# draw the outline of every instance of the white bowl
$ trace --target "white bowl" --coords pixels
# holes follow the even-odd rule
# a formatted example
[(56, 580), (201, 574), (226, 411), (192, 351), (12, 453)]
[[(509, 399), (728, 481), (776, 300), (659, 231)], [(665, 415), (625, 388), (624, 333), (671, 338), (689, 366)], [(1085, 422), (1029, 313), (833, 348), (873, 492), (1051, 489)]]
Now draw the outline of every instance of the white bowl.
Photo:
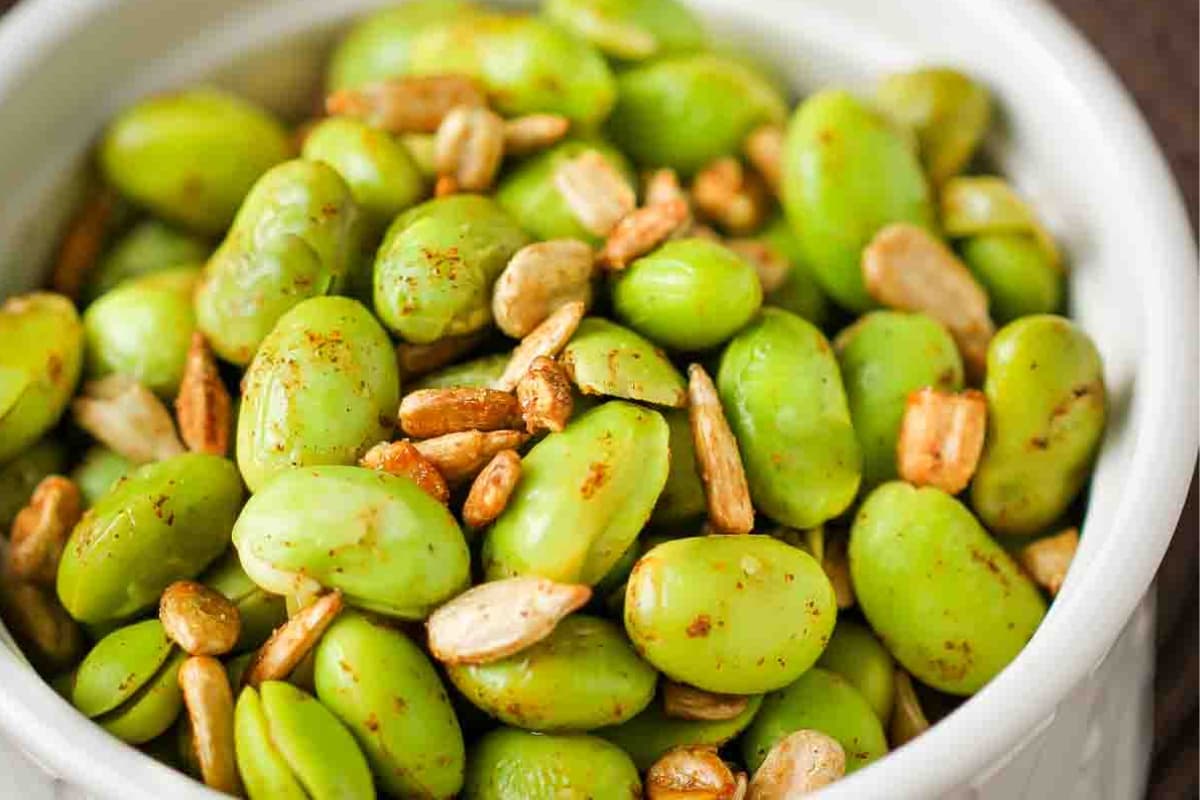
[[(1195, 247), (1173, 180), (1135, 107), (1097, 56), (1050, 8), (1032, 0), (908, 0), (902, 4), (873, 0), (690, 0), (707, 14), (716, 37), (738, 42), (771, 61), (803, 92), (831, 82), (865, 90), (881, 72), (933, 61), (959, 66), (988, 82), (1004, 113), (989, 148), (1002, 169), (1047, 217), (1071, 262), (1071, 314), (1095, 339), (1104, 357), (1112, 411), (1075, 567), (1039, 631), (1019, 658), (984, 690), (915, 742), (833, 787), (828, 797), (928, 798), (951, 792), (963, 794), (1052, 721), (1062, 701), (1098, 667), (1150, 585), (1176, 523), (1196, 454), (1197, 280)], [(0, 25), (0, 229), (0, 296), (37, 285), (79, 184), (79, 169), (96, 134), (114, 113), (146, 93), (209, 77), (294, 115), (310, 106), (320, 63), (335, 28), (381, 0), (25, 0)], [(103, 798), (217, 797), (115, 740), (72, 710), (0, 643), (0, 728), (55, 774)]]

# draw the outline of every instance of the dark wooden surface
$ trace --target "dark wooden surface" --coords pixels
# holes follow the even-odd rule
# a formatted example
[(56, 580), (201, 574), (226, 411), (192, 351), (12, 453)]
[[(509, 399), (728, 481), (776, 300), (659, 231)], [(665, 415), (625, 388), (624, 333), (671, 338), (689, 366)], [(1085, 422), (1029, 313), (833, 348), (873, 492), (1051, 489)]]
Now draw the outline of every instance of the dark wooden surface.
[[(1054, 0), (1055, 5), (1087, 36), (1111, 64), (1135, 98), (1169, 160), (1186, 199), (1194, 232), (1197, 228), (1198, 174), (1198, 145), (1200, 113), (1198, 94), (1200, 4), (1193, 0)], [(1159, 576), (1158, 643), (1154, 759), (1148, 793), (1149, 800), (1177, 800), (1200, 797), (1200, 753), (1197, 740), (1200, 719), (1197, 714), (1200, 665), (1200, 619), (1198, 615), (1198, 563), (1197, 481), (1194, 475), (1187, 505)], [(0, 0), (0, 13), (14, 4), (14, 0)]]

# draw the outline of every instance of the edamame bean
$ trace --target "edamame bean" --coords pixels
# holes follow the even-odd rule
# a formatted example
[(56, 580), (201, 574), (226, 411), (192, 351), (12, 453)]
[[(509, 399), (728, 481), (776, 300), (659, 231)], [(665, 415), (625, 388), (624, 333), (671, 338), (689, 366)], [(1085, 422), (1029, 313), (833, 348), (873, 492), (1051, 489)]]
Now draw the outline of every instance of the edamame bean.
[(890, 719), (893, 705), (895, 665), (886, 649), (869, 629), (851, 620), (843, 618), (839, 620), (828, 645), (816, 664), (843, 677), (865, 698), (885, 726)]
[(705, 34), (702, 24), (686, 6), (677, 0), (547, 0), (543, 5), (543, 13), (552, 21), (592, 43), (609, 57), (629, 61), (638, 61), (653, 57), (699, 50), (704, 46)]
[(1064, 275), (1061, 269), (1049, 259), (1044, 247), (1031, 235), (1020, 233), (991, 233), (967, 238), (961, 245), (964, 260), (972, 273), (988, 293), (991, 314), (999, 324), (1005, 324), (1023, 316), (1057, 312), (1061, 306), (1064, 289)]
[(82, 460), (71, 472), (70, 477), (79, 488), (83, 498), (85, 509), (93, 506), (112, 489), (119, 480), (124, 477), (136, 466), (129, 459), (102, 445), (94, 445), (86, 451)]
[(670, 361), (648, 341), (632, 331), (598, 317), (590, 317), (583, 320), (561, 355), (561, 362), (569, 377), (586, 397), (596, 395), (622, 398), (671, 407), (680, 407), (686, 402), (686, 385), (682, 376)]
[(734, 739), (749, 725), (758, 712), (763, 699), (762, 695), (747, 696), (747, 707), (738, 716), (725, 720), (687, 720), (668, 717), (664, 712), (660, 697), (634, 718), (620, 725), (598, 729), (595, 734), (614, 743), (632, 758), (638, 769), (644, 771), (672, 748), (687, 745), (718, 747)]
[(88, 276), (82, 291), (82, 302), (86, 305), (126, 280), (170, 268), (201, 264), (206, 261), (210, 251), (208, 243), (202, 238), (153, 219), (148, 219), (139, 223), (115, 242)]
[(634, 798), (642, 795), (638, 771), (625, 753), (603, 739), (584, 735), (542, 735), (505, 728), (487, 734), (474, 745), (468, 766), (464, 797), (470, 800), (557, 800), (563, 796), (597, 798)]

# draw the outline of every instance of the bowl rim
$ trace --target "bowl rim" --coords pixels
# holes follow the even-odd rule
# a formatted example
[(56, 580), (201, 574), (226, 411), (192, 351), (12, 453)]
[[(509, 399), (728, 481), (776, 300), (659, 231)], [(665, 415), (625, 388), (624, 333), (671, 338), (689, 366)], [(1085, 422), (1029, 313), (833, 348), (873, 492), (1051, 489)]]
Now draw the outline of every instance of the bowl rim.
[[(1147, 590), (1170, 541), (1191, 480), (1197, 445), (1197, 248), (1179, 189), (1151, 132), (1119, 80), (1092, 47), (1051, 5), (1037, 0), (989, 0), (972, 11), (1020, 28), (1074, 90), (1092, 125), (1104, 126), (1110, 152), (1124, 164), (1130, 192), (1140, 199), (1139, 228), (1156, 241), (1161, 259), (1147, 275), (1145, 307), (1154, 309), (1138, 374), (1139, 417), (1155, 422), (1140, 427), (1129, 469), (1132, 478), (1115, 512), (1115, 520), (1133, 522), (1140, 540), (1135, 548), (1111, 536), (1062, 602), (1068, 606), (1048, 620), (1016, 661), (973, 698), (917, 740), (826, 790), (822, 797), (851, 798), (886, 786), (892, 797), (931, 797), (1002, 765), (1005, 755), (1052, 720), (1059, 703), (1099, 665)], [(23, 659), (0, 641), (0, 731), (53, 773), (105, 797), (222, 797), (124, 745), (81, 716), (23, 663)], [(24, 0), (0, 20), (0, 95), (33, 61), (110, 5), (112, 0)]]

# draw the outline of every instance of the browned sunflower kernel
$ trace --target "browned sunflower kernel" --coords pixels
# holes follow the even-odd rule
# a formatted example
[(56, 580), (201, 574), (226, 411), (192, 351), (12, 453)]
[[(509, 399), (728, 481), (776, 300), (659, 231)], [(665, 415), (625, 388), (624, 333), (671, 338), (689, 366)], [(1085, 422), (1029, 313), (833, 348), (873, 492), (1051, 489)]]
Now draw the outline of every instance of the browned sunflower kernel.
[(160, 460), (186, 452), (176, 433), (173, 420), (161, 400), (136, 380), (120, 374), (116, 374), (84, 384), (83, 394), (72, 402), (72, 411), (76, 423), (103, 444), (137, 464)]
[(930, 725), (922, 709), (909, 674), (901, 669), (896, 669), (894, 679), (894, 703), (888, 730), (888, 742), (890, 747), (895, 749), (912, 740), (928, 729)]
[(700, 745), (686, 745), (673, 748), (663, 755), (650, 767), (646, 774), (645, 791), (647, 800), (734, 800), (738, 789), (738, 779), (730, 768), (719, 756), (715, 747)]
[(417, 438), (433, 438), (447, 434), (471, 430), (491, 431), (516, 427), (523, 423), (516, 397), (510, 392), (478, 387), (453, 387), (417, 390), (404, 396), (399, 407), (399, 424), (407, 435)]
[(521, 378), (516, 390), (517, 398), (528, 432), (534, 434), (543, 431), (559, 432), (563, 430), (573, 411), (573, 396), (570, 382), (563, 368), (551, 358), (540, 356), (531, 365), (525, 376)]
[(19, 511), (12, 524), (7, 559), (7, 572), (16, 578), (50, 587), (54, 586), (62, 553), (69, 535), (82, 516), (82, 497), (79, 489), (69, 478), (50, 474), (39, 483), (32, 494), (28, 505)]
[(747, 800), (790, 800), (818, 790), (835, 782), (845, 775), (845, 753), (840, 743), (825, 734), (811, 730), (799, 730), (776, 743), (750, 781)]
[(869, 294), (884, 306), (905, 311), (923, 312), (942, 323), (955, 339), (969, 372), (976, 377), (982, 375), (985, 367), (987, 347), (994, 333), (994, 325), (989, 315), (987, 294), (956, 255), (932, 234), (920, 227), (909, 223), (893, 223), (881, 229), (863, 251), (862, 268), (865, 285)]
[(749, 699), (745, 696), (710, 692), (685, 684), (665, 680), (662, 685), (662, 698), (664, 714), (669, 718), (702, 721), (716, 721), (732, 719), (743, 713), (748, 706)]
[(700, 215), (729, 234), (737, 236), (750, 234), (763, 225), (770, 210), (770, 200), (765, 184), (757, 174), (747, 171), (739, 161), (731, 157), (724, 157), (714, 161), (697, 173), (693, 181), (691, 193), (694, 206)]
[(168, 636), (191, 656), (219, 656), (230, 652), (241, 634), (241, 620), (237, 607), (222, 594), (202, 584), (192, 581), (177, 581), (166, 588), (160, 598), (159, 617)]
[(328, 96), (325, 103), (327, 114), (351, 116), (362, 119), (371, 125), (395, 134), (436, 132), (446, 115), (454, 108), (460, 106), (486, 106), (486, 94), (475, 80), (461, 75), (435, 75), (431, 76), (415, 76), (381, 81), (353, 89), (339, 90)]
[(564, 238), (534, 243), (523, 247), (514, 254), (495, 283), (492, 299), (492, 311), (497, 327), (508, 336), (518, 338), (526, 336), (558, 309), (569, 302), (581, 302), (587, 307), (591, 305), (593, 293), (594, 252), (588, 244), (576, 239)]
[(570, 128), (570, 120), (566, 117), (558, 114), (538, 113), (506, 120), (504, 124), (504, 150), (506, 155), (527, 155), (547, 148), (564, 138)]
[(404, 440), (395, 442), (382, 442), (369, 449), (360, 459), (359, 466), (409, 478), (426, 493), (442, 504), (448, 504), (450, 496), (449, 488), (446, 479), (433, 463), (423, 456), (411, 442)]
[(232, 403), (230, 395), (220, 377), (215, 360), (203, 334), (197, 331), (193, 333), (183, 375), (175, 402), (176, 415), (181, 436), (190, 451), (222, 456), (226, 455), (232, 423)]
[(1079, 544), (1079, 535), (1077, 529), (1072, 527), (1050, 537), (1040, 539), (1025, 546), (1018, 552), (1018, 562), (1030, 577), (1053, 597), (1060, 590)]
[(674, 199), (637, 209), (622, 219), (609, 235), (598, 257), (599, 264), (612, 270), (623, 270), (630, 262), (654, 249), (688, 224), (690, 211), (686, 202), (681, 199)]
[(234, 740), (234, 700), (226, 672), (220, 661), (208, 656), (191, 656), (180, 666), (178, 679), (187, 711), (192, 734), (192, 748), (197, 760), (204, 783), (215, 790), (229, 794), (238, 794), (240, 786), (236, 764)]
[(561, 306), (532, 331), (514, 348), (508, 364), (501, 376), (494, 384), (494, 388), (504, 391), (512, 391), (527, 372), (533, 361), (540, 356), (553, 357), (558, 355), (574, 335), (586, 311), (586, 305), (581, 301), (572, 301)]
[(271, 637), (262, 645), (246, 668), (243, 678), (243, 685), (257, 688), (262, 682), (270, 680), (284, 680), (311, 650), (342, 609), (343, 601), (341, 592), (337, 590), (319, 597), (311, 603), (298, 611), (272, 633)]
[(946, 393), (927, 387), (911, 392), (908, 396), (897, 442), (897, 468), (901, 478), (917, 486), (934, 486), (955, 495), (966, 487), (974, 474), (980, 458), (985, 438), (987, 407), (983, 393), (975, 389), (956, 394)]
[(746, 772), (738, 772), (736, 775), (736, 788), (733, 796), (733, 800), (746, 800), (748, 793), (749, 780)]
[(725, 246), (739, 254), (754, 267), (757, 274), (764, 293), (774, 292), (783, 286), (791, 270), (791, 263), (774, 246), (762, 240), (750, 238), (736, 238), (725, 241)]
[(643, 205), (648, 206), (679, 200), (683, 200), (687, 204), (688, 196), (681, 186), (676, 170), (669, 168), (660, 168), (643, 174)]
[(447, 337), (428, 344), (415, 344), (404, 342), (397, 345), (397, 363), (403, 379), (424, 375), (456, 361), (468, 354), (481, 344), (484, 338), (482, 332), (464, 335)]
[(521, 472), (521, 458), (513, 449), (499, 451), (480, 472), (473, 482), (462, 510), (463, 522), (473, 528), (481, 528), (493, 522), (504, 510), (520, 478)]
[(103, 248), (119, 200), (110, 188), (98, 188), (91, 192), (70, 222), (61, 240), (51, 278), (51, 286), (55, 291), (77, 300), (88, 275), (96, 263)]
[(749, 533), (753, 529), (754, 512), (738, 446), (723, 412), (715, 387), (703, 367), (693, 363), (688, 369), (688, 411), (698, 470), (705, 490), (709, 520), (718, 531), (727, 534)]
[(435, 181), (433, 194), (435, 198), (441, 198), (453, 195), (459, 192), (459, 185), (457, 180), (454, 176), (448, 175), (439, 175)]
[(768, 123), (757, 128), (748, 135), (743, 144), (743, 152), (751, 166), (761, 175), (773, 193), (778, 196), (780, 192), (785, 134), (783, 126), (773, 123)]
[(633, 211), (636, 206), (636, 195), (623, 177), (602, 154), (595, 150), (587, 150), (577, 156), (559, 164), (555, 171), (554, 182), (556, 188), (574, 215), (585, 229), (597, 236), (606, 237), (623, 217)]
[(448, 112), (438, 128), (435, 143), (435, 166), (440, 177), (448, 176), (455, 181), (456, 191), (483, 192), (490, 188), (499, 169), (504, 153), (504, 120), (485, 106), (458, 106)]
[(435, 466), (450, 484), (457, 485), (472, 479), (501, 451), (520, 447), (530, 437), (526, 432), (515, 430), (485, 431), (469, 431), (450, 434), (413, 443), (419, 453)]
[(53, 588), (20, 580), (11, 575), (0, 574), (0, 608), (4, 621), (26, 654), (34, 664), (50, 672), (56, 673), (76, 665), (86, 645), (82, 630), (78, 624), (61, 605)]
[(848, 563), (847, 541), (842, 535), (825, 539), (823, 550), (822, 566), (835, 592), (836, 603), (839, 609), (846, 609), (855, 605), (856, 599)]
[(435, 611), (426, 622), (430, 652), (438, 660), (447, 664), (484, 664), (505, 658), (527, 648), (548, 637), (563, 618), (585, 605), (593, 593), (587, 585), (563, 584), (541, 577), (523, 576), (480, 584), (458, 596)]

